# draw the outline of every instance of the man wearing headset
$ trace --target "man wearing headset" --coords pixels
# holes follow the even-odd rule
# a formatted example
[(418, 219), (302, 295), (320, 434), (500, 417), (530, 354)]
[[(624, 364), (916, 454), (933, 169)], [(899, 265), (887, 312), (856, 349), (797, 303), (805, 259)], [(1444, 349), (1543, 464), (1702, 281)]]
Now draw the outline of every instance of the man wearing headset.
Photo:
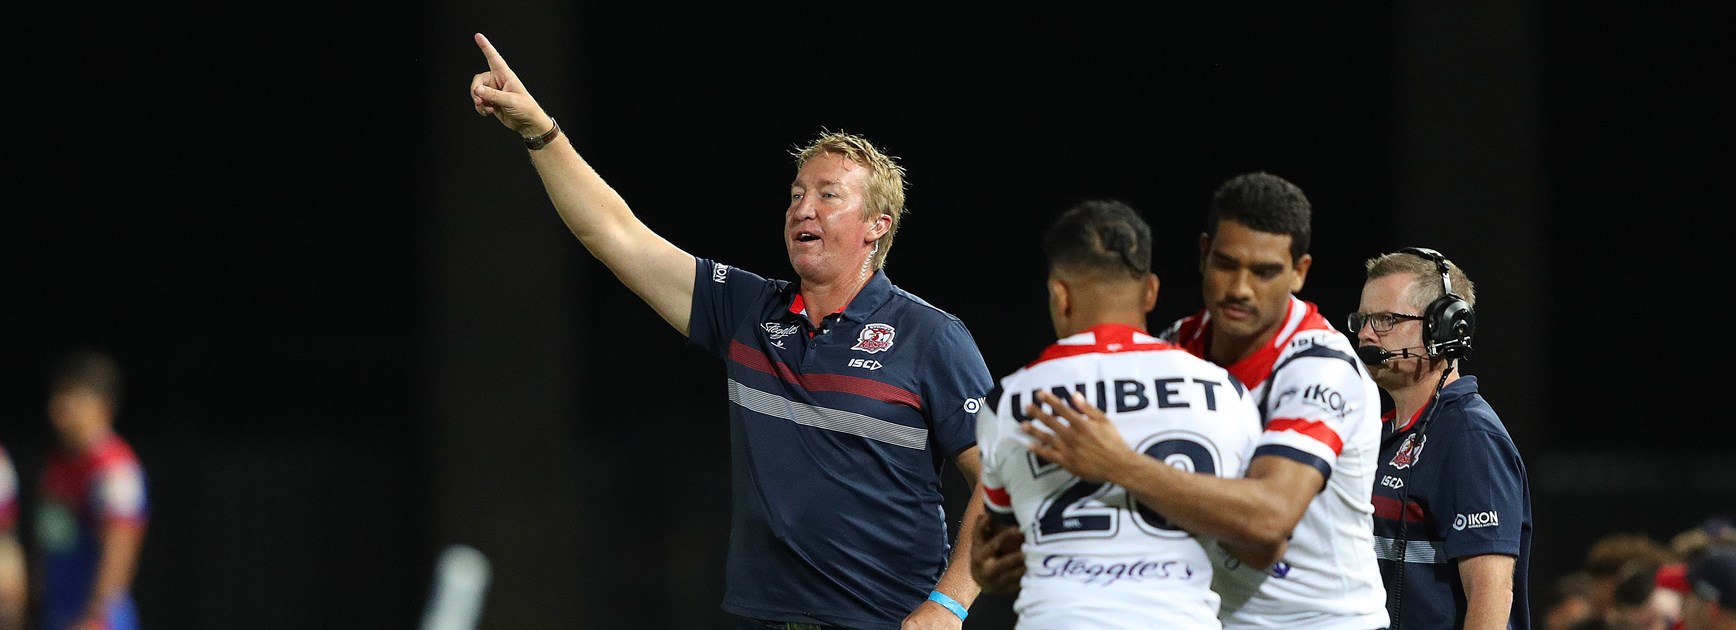
[(1461, 375), (1458, 365), (1469, 351), (1475, 326), (1474, 286), (1461, 269), (1431, 249), (1407, 248), (1368, 259), (1358, 312), (1349, 315), (1349, 331), (1356, 337), (1359, 357), (1370, 366), (1374, 381), (1395, 405), (1386, 418), (1373, 501), (1375, 542), (1394, 629), (1451, 627), (1471, 629), (1530, 628), (1527, 575), (1532, 529), (1531, 500), (1524, 463), (1498, 415), (1480, 394), (1476, 376)]

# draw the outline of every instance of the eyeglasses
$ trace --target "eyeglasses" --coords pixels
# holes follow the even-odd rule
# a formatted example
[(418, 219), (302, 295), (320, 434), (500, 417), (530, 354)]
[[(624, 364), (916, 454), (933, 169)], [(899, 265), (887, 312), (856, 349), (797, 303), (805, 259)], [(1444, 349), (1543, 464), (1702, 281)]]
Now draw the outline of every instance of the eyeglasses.
[(1365, 313), (1357, 312), (1349, 314), (1347, 322), (1351, 333), (1359, 332), (1365, 324), (1372, 326), (1373, 332), (1382, 333), (1390, 332), (1399, 321), (1424, 320), (1423, 316), (1387, 312)]

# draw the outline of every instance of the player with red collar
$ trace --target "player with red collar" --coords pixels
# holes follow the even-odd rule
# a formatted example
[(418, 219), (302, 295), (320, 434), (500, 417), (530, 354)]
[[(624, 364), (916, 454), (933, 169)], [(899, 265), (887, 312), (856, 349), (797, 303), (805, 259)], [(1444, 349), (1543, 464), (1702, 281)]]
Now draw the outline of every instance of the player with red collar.
[[(1161, 466), (1176, 466), (1203, 476), (1234, 477), (1244, 469), (1261, 432), (1252, 396), (1226, 370), (1146, 333), (1143, 326), (1157, 296), (1157, 277), (1150, 272), (1151, 229), (1128, 205), (1110, 201), (1090, 201), (1073, 207), (1056, 221), (1043, 241), (1049, 264), (1050, 315), (1059, 339), (1030, 364), (1004, 377), (987, 398), (977, 425), (985, 503), (993, 522), (1024, 533), (1025, 572), (1015, 608), (1021, 628), (1218, 628), (1219, 597), (1211, 589), (1216, 541), (1203, 540), (1151, 512), (1124, 489), (1095, 478), (1074, 476), (1031, 454), (1032, 437), (1020, 430), (1033, 417), (1046, 424), (1055, 420), (1034, 404), (1036, 396), (1058, 392), (1086, 397), (1114, 416), (1102, 424), (1136, 445), (1132, 457)], [(1275, 538), (1263, 548), (1245, 548), (1244, 558), (1264, 567), (1279, 556), (1284, 540)]]
[[(1299, 187), (1269, 173), (1252, 173), (1229, 179), (1215, 194), (1200, 241), (1205, 309), (1174, 324), (1162, 337), (1229, 370), (1251, 390), (1265, 426), (1245, 477), (1232, 479), (1192, 474), (1130, 456), (1133, 447), (1099, 419), (1103, 413), (1087, 401), (1059, 412), (1070, 422), (1049, 433), (1032, 429), (1034, 452), (1083, 478), (1103, 479), (1128, 489), (1137, 500), (1188, 531), (1233, 543), (1264, 544), (1289, 539), (1284, 558), (1267, 570), (1250, 569), (1228, 554), (1220, 554), (1214, 587), (1224, 600), (1219, 614), (1226, 628), (1383, 628), (1388, 624), (1384, 590), (1374, 555), (1371, 492), (1381, 434), (1379, 394), (1349, 339), (1326, 321), (1315, 306), (1296, 298), (1310, 266), (1311, 207)], [(1024, 560), (1006, 552), (1008, 543), (980, 531), (971, 569), (988, 592), (1013, 590)]]

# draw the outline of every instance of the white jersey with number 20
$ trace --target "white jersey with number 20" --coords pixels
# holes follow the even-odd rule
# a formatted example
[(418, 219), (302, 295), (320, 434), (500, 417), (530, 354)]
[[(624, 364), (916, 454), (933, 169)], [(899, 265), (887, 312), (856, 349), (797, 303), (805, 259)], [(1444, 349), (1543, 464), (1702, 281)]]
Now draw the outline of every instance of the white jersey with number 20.
[(983, 461), (982, 484), (991, 519), (1015, 519), (1025, 536), (1026, 571), (1014, 607), (1020, 629), (1125, 628), (1219, 628), (1219, 597), (1211, 590), (1213, 565), (1205, 547), (1218, 544), (1177, 528), (1119, 486), (1083, 480), (1031, 454), (1019, 426), (1036, 391), (1053, 391), (1064, 398), (1076, 391), (1107, 414), (1133, 448), (1183, 470), (1225, 477), (1241, 476), (1262, 429), (1255, 403), (1240, 383), (1219, 367), (1129, 326), (1101, 325), (1051, 345), (1037, 361), (1003, 378), (978, 417), (978, 437)]

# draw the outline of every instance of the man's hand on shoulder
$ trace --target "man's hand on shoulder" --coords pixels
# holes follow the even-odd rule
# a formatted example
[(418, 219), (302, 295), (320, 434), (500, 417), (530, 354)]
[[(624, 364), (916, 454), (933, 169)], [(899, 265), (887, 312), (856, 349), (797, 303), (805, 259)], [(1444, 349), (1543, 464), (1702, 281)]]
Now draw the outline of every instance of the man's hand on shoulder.
[(1034, 403), (1026, 405), (1025, 413), (1033, 420), (1021, 425), (1021, 429), (1031, 438), (1030, 451), (1084, 480), (1116, 482), (1115, 476), (1133, 470), (1146, 463), (1147, 458), (1133, 450), (1110, 419), (1081, 395), (1075, 392), (1069, 401), (1064, 401), (1047, 391), (1037, 392)]

